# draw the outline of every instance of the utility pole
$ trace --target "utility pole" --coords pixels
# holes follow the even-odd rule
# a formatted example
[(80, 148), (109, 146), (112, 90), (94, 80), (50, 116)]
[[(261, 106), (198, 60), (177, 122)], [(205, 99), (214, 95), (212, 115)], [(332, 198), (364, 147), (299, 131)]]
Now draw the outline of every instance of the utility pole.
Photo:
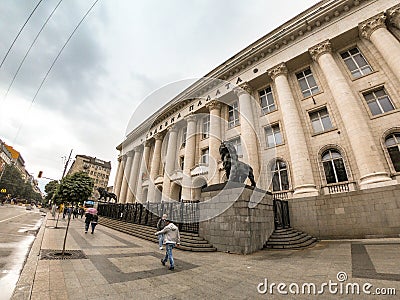
[(64, 169), (62, 176), (61, 180), (62, 179), (63, 179), (65, 175), (67, 167), (68, 167), (68, 164), (71, 158), (72, 153), (73, 149), (71, 149), (68, 159), (67, 159), (65, 164)]

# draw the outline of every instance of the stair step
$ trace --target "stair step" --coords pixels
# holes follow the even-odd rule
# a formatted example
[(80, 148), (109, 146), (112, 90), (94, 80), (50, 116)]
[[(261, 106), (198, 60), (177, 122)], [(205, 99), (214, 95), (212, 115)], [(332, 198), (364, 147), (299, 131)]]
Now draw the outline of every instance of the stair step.
[[(103, 217), (99, 217), (99, 224), (103, 225), (122, 232), (153, 242), (158, 243), (158, 238), (154, 235), (157, 230), (155, 227), (132, 223), (122, 221)], [(205, 240), (195, 233), (184, 232), (180, 232), (181, 240), (181, 244), (179, 249), (187, 251), (202, 252), (212, 252), (217, 250)]]
[(315, 244), (318, 240), (314, 237), (311, 236), (306, 233), (296, 230), (292, 228), (288, 228), (286, 229), (278, 229), (274, 231), (266, 243), (264, 247), (268, 249), (299, 249), (309, 247)]

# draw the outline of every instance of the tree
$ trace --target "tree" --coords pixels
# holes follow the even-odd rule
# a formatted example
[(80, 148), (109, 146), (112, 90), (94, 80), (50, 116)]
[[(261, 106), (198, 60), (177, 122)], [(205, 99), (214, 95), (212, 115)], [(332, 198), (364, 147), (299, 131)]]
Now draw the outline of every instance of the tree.
[(58, 186), (54, 195), (54, 199), (55, 199), (58, 205), (65, 202), (78, 202), (87, 200), (92, 193), (93, 188), (94, 184), (93, 179), (88, 176), (86, 172), (79, 172), (69, 175), (63, 178)]
[[(87, 200), (90, 195), (91, 195), (94, 184), (93, 179), (89, 177), (87, 173), (83, 172), (79, 172), (67, 176), (62, 179), (60, 184), (57, 186), (56, 191), (54, 195), (54, 199), (58, 205), (65, 202), (70, 202), (72, 203)], [(68, 221), (64, 239), (64, 242), (62, 252), (63, 257), (65, 252), (65, 247), (68, 230), (70, 222), (70, 215), (68, 215)]]
[(0, 189), (6, 189), (7, 193), (11, 195), (12, 198), (22, 198), (28, 200), (41, 201), (42, 199), (40, 194), (34, 191), (32, 186), (30, 182), (23, 179), (21, 174), (19, 170), (15, 166), (11, 165), (6, 165), (2, 176), (0, 180)]
[(45, 189), (46, 194), (47, 194), (45, 198), (47, 201), (52, 200), (53, 197), (56, 191), (59, 184), (58, 181), (54, 180), (46, 184)]

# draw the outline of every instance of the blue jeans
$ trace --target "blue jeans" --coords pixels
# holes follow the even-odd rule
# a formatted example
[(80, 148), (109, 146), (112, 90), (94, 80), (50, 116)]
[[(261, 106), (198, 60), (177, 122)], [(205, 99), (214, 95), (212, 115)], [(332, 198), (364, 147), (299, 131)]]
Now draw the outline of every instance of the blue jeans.
[(166, 255), (163, 260), (163, 261), (165, 264), (168, 260), (169, 257), (170, 267), (174, 267), (174, 261), (172, 253), (172, 250), (175, 246), (175, 244), (171, 243), (167, 243), (166, 246)]
[(159, 243), (159, 247), (162, 247), (163, 246), (164, 234), (159, 234), (158, 237)]

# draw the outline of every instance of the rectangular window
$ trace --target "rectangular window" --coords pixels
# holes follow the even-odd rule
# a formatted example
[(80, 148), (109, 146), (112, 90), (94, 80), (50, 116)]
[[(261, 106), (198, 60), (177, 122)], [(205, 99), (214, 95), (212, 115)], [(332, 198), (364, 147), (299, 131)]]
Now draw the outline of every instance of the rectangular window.
[(201, 152), (201, 163), (204, 164), (208, 164), (209, 156), (209, 150), (207, 147), (206, 149), (202, 149)]
[(187, 127), (185, 127), (184, 129), (183, 127), (182, 134), (182, 147), (185, 147), (186, 143), (187, 129)]
[(237, 137), (237, 138), (229, 140), (229, 141), (235, 148), (238, 156), (243, 156), (242, 148), (241, 144), (241, 140), (240, 137)]
[(208, 114), (208, 116), (203, 118), (202, 121), (202, 138), (205, 139), (209, 137), (210, 125), (210, 117)]
[(340, 54), (346, 65), (354, 78), (358, 78), (364, 75), (368, 74), (372, 72), (372, 68), (368, 63), (362, 54), (357, 47), (351, 49)]
[(378, 115), (395, 109), (390, 98), (387, 94), (383, 87), (379, 89), (371, 92), (365, 93), (363, 95), (365, 99), (372, 114), (373, 116)]
[(265, 128), (266, 140), (267, 147), (273, 147), (277, 145), (283, 144), (282, 137), (279, 126), (278, 124)]
[(310, 113), (310, 117), (313, 128), (315, 133), (326, 131), (333, 128), (328, 112), (326, 108), (324, 108), (320, 110), (315, 112)]
[(238, 103), (237, 102), (233, 102), (230, 106), (229, 104), (228, 117), (228, 128), (232, 128), (240, 124), (239, 119)]
[(276, 106), (275, 105), (273, 96), (272, 91), (270, 86), (265, 89), (259, 92), (260, 103), (263, 113), (266, 114), (275, 110), (276, 110)]
[(310, 68), (307, 68), (307, 69), (303, 71), (296, 74), (300, 87), (304, 97), (306, 97), (310, 96), (319, 92), (319, 89), (315, 80), (312, 73)]
[(179, 162), (181, 170), (183, 170), (184, 166), (184, 156), (181, 156)]

